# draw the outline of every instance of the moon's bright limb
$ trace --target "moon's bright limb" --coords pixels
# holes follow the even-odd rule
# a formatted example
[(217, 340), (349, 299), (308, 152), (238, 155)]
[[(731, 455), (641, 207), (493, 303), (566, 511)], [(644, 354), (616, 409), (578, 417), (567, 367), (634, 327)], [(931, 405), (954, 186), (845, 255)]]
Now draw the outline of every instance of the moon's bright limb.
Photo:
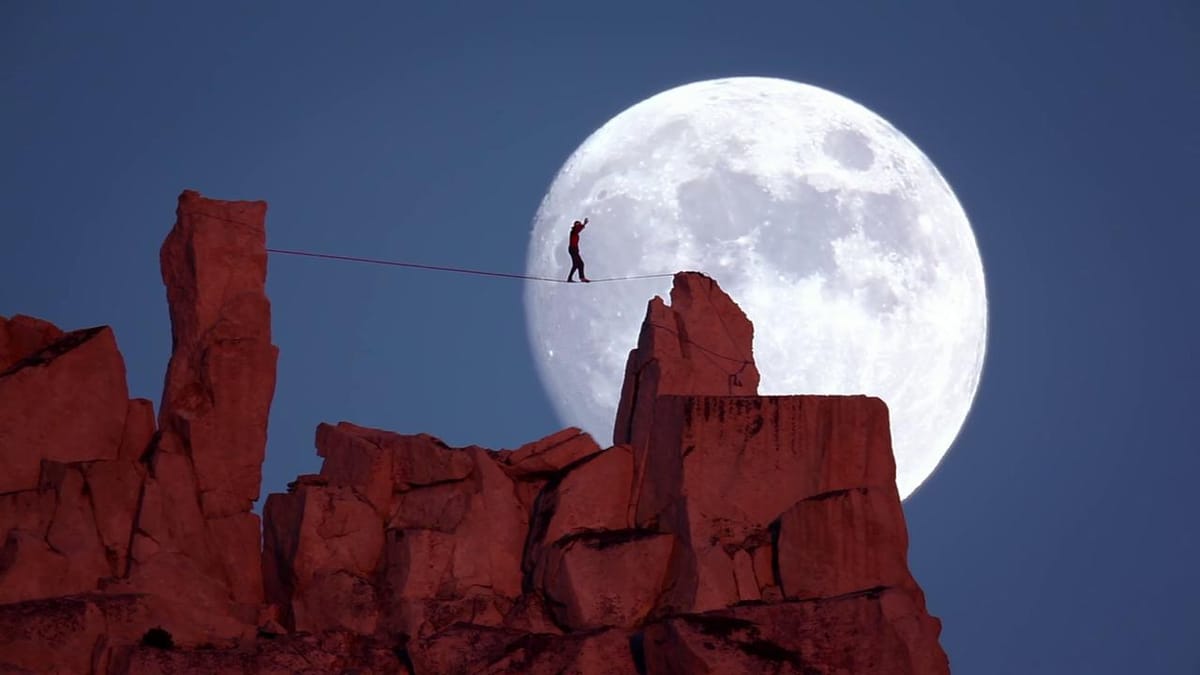
[[(735, 78), (694, 83), (660, 93), (620, 113), (588, 138), (564, 164), (534, 218), (526, 270), (537, 276), (565, 277), (570, 265), (565, 243), (572, 220), (591, 218), (580, 245), (589, 278), (697, 270), (713, 276), (750, 317), (755, 329), (754, 350), (764, 394), (861, 393), (882, 397), (890, 407), (900, 494), (907, 498), (932, 472), (960, 430), (976, 392), (984, 358), (987, 311), (982, 263), (970, 225), (953, 192), (928, 158), (888, 122), (861, 105), (824, 89), (779, 79)], [(669, 293), (670, 278), (585, 285), (527, 282), (525, 298), (529, 335), (540, 375), (562, 420), (583, 427), (602, 443), (610, 439), (627, 353), (634, 347), (649, 297)]]

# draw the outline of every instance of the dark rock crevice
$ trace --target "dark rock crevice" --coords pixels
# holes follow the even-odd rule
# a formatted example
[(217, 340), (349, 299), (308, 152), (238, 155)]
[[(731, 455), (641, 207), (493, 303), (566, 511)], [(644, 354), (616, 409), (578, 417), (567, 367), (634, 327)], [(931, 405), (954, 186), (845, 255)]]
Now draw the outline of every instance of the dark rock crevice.
[(21, 370), (27, 368), (47, 366), (60, 357), (70, 352), (90, 340), (102, 331), (108, 329), (108, 325), (72, 331), (66, 334), (46, 347), (16, 362), (0, 374), (0, 378), (4, 378)]

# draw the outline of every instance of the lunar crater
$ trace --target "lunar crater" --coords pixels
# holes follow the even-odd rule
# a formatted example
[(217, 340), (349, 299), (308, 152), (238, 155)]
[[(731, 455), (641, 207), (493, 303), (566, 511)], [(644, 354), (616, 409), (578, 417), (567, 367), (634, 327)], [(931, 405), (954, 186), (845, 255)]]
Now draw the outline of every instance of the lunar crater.
[(826, 154), (832, 157), (844, 167), (858, 171), (868, 171), (874, 163), (875, 153), (871, 148), (869, 139), (861, 132), (851, 129), (834, 129), (825, 134), (822, 146)]

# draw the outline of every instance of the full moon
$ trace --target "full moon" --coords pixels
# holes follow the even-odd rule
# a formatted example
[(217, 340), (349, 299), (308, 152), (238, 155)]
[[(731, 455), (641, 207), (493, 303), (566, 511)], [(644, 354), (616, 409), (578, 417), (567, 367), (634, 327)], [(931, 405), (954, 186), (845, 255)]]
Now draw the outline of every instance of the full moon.
[[(882, 398), (889, 405), (899, 493), (906, 498), (932, 474), (962, 427), (978, 387), (986, 344), (987, 305), (982, 264), (971, 226), (953, 191), (927, 156), (886, 120), (858, 103), (821, 88), (780, 79), (743, 77), (696, 82), (665, 91), (626, 109), (589, 136), (563, 165), (535, 215), (525, 268), (531, 276), (565, 278), (571, 264), (566, 248), (571, 222), (590, 218), (579, 244), (589, 278), (596, 279), (696, 270), (711, 275), (745, 312), (754, 325), (754, 357), (761, 373), (761, 394), (868, 394)], [(648, 299), (669, 294), (670, 278), (583, 284), (526, 282), (524, 297), (531, 346), (541, 379), (562, 422), (582, 427), (604, 444), (611, 436), (627, 355), (635, 346)]]

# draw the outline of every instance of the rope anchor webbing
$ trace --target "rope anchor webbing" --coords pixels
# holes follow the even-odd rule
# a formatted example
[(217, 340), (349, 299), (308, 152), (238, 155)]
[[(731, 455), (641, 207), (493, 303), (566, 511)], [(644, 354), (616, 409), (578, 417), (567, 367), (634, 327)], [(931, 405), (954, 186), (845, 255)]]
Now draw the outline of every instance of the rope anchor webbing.
[[(423, 264), (361, 257), (319, 253), (285, 249), (267, 248), (268, 253), (369, 264), (380, 265), (481, 276), (537, 281), (552, 283), (572, 283), (563, 279), (454, 267)], [(673, 277), (674, 273), (653, 274), (597, 279), (592, 279), (589, 283), (595, 283)]]

